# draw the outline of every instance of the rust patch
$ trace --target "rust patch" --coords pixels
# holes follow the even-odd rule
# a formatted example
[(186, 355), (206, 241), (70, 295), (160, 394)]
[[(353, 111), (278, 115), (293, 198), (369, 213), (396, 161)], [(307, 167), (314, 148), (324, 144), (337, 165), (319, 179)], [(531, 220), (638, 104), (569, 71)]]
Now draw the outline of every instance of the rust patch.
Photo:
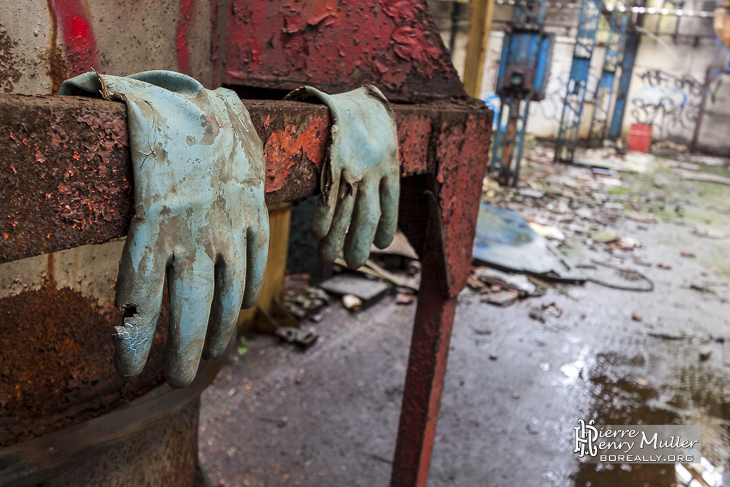
[(0, 104), (0, 187), (0, 225), (3, 237), (0, 241), (0, 262), (8, 261), (8, 253), (18, 258), (47, 253), (88, 243), (100, 243), (125, 234), (132, 211), (132, 179), (126, 123), (126, 112), (123, 104), (70, 98), (14, 96), (2, 95), (13, 101)]
[(52, 81), (51, 94), (56, 95), (63, 81), (67, 79), (68, 71), (65, 59), (57, 43), (58, 33), (58, 26), (56, 14), (52, 4), (52, 0), (47, 0), (47, 4), (51, 26), (51, 32), (50, 43), (46, 54), (47, 72)]
[(436, 178), (439, 188), (440, 222), (443, 242), (447, 287), (450, 296), (456, 296), (464, 287), (470, 271), (470, 265), (482, 184), (488, 162), (491, 131), (491, 118), (470, 113), (467, 117), (444, 121), (437, 142), (436, 156), (438, 163)]
[[(125, 235), (133, 213), (131, 165), (124, 104), (71, 97), (0, 95), (0, 208), (0, 263), (88, 244), (102, 243)], [(267, 148), (267, 175), (266, 200), (268, 204), (295, 200), (319, 192), (319, 175), (329, 137), (330, 118), (326, 106), (287, 101), (246, 100), (245, 104), (250, 113), (252, 124)], [(488, 146), (492, 113), (481, 102), (469, 103), (434, 103), (430, 105), (393, 106), (397, 118), (402, 177), (434, 172), (439, 163), (442, 179), (450, 166), (464, 164), (458, 152), (464, 148), (464, 156), (478, 164), (484, 163)], [(469, 114), (478, 122), (478, 127), (465, 132)], [(282, 151), (270, 139), (276, 132), (281, 139)], [(442, 122), (451, 129), (448, 136), (441, 132)], [(446, 159), (437, 154), (438, 145)]]
[[(164, 381), (162, 372), (165, 353), (166, 326), (160, 326), (155, 334), (152, 351), (146, 367), (140, 376), (128, 380), (118, 376), (113, 365), (113, 348), (111, 338), (113, 326), (122, 322), (122, 314), (111, 303), (99, 308), (96, 298), (86, 297), (68, 288), (57, 289), (55, 280), (48, 277), (39, 290), (29, 291), (0, 299), (0, 348), (3, 354), (0, 382), (0, 446), (7, 446), (97, 417), (152, 389)], [(167, 306), (163, 306), (160, 323), (167, 323)]]
[(14, 84), (18, 82), (22, 76), (21, 72), (17, 69), (13, 54), (13, 48), (17, 46), (17, 42), (13, 42), (10, 38), (5, 29), (0, 26), (0, 89), (6, 93), (12, 92), (14, 88)]
[(433, 130), (432, 123), (433, 116), (423, 115), (417, 115), (408, 117), (402, 113), (398, 113), (396, 117), (397, 121), (399, 144), (401, 171), (404, 175), (411, 175), (424, 172), (428, 169), (429, 149), (429, 144)]
[(303, 156), (316, 166), (317, 170), (321, 171), (324, 159), (324, 155), (329, 137), (328, 130), (320, 131), (320, 124), (314, 123), (309, 124), (303, 132), (297, 134), (297, 127), (288, 124), (285, 129), (274, 131), (267, 140), (264, 149), (266, 164), (266, 192), (276, 191), (282, 188), (288, 175), (290, 168)]
[(466, 95), (441, 38), (423, 0), (400, 0), (396, 2), (377, 0), (354, 2), (323, 0), (308, 2), (289, 0), (262, 2), (254, 0), (232, 0), (228, 21), (227, 64), (224, 82), (231, 85), (275, 89), (293, 89), (302, 84), (312, 85), (332, 93), (352, 90), (367, 82), (377, 85), (391, 101), (419, 102), (452, 97), (465, 99)]

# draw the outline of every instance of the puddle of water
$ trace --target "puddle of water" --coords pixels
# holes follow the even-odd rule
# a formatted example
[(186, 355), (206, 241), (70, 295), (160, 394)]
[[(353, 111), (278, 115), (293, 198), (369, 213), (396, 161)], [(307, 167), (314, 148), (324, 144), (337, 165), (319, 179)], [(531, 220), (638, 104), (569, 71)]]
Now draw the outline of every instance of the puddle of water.
[[(598, 425), (617, 424), (701, 424), (703, 463), (687, 466), (712, 487), (722, 487), (723, 466), (730, 460), (730, 375), (727, 370), (709, 363), (689, 362), (682, 357), (690, 355), (686, 349), (683, 355), (669, 355), (677, 358), (664, 373), (666, 377), (658, 377), (649, 370), (646, 356), (638, 354), (632, 356), (613, 353), (596, 355), (594, 366), (587, 368), (585, 356), (560, 368), (572, 385), (580, 376), (584, 379), (592, 398), (588, 420), (593, 418)], [(703, 487), (683, 465), (653, 465), (589, 464), (581, 463), (573, 477), (575, 486), (588, 487), (674, 487), (678, 486)], [(647, 378), (635, 374), (644, 372)]]

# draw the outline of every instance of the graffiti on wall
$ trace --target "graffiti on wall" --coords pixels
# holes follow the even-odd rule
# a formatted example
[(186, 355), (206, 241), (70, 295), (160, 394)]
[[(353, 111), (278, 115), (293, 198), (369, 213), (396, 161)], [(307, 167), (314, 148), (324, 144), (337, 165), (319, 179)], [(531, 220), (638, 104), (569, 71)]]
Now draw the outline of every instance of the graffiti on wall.
[[(642, 85), (630, 102), (629, 115), (634, 123), (645, 124), (652, 124), (655, 129), (655, 136), (662, 139), (674, 136), (690, 137), (694, 129), (706, 83), (688, 74), (678, 76), (670, 74), (661, 70), (649, 70), (637, 76)], [(721, 85), (721, 78), (718, 77), (709, 87), (707, 104), (714, 103), (716, 95)]]
[[(545, 98), (538, 103), (531, 104), (530, 109), (530, 117), (540, 113), (545, 120), (560, 121), (565, 99), (567, 95), (570, 72), (565, 71), (556, 76), (550, 76), (546, 88)], [(597, 88), (598, 78), (589, 73), (585, 102), (592, 102)]]

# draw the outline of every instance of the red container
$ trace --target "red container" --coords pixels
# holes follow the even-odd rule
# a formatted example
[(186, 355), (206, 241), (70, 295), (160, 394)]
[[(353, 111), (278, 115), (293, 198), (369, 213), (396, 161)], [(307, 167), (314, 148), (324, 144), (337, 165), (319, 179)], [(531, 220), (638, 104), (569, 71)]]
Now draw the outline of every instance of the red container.
[(627, 151), (636, 151), (645, 153), (649, 153), (652, 139), (652, 124), (632, 124), (630, 127), (627, 144)]

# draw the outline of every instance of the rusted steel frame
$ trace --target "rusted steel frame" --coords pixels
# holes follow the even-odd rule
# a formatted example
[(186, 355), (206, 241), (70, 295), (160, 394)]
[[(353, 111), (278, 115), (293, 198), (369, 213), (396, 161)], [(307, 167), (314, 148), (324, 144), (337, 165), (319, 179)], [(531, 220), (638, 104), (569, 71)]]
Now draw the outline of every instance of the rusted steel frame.
[[(68, 97), (0, 95), (0, 240), (0, 263), (89, 244), (98, 244), (126, 235), (133, 209), (131, 168), (125, 109), (124, 104), (91, 99)], [(267, 161), (267, 203), (291, 201), (318, 193), (319, 173), (327, 145), (330, 121), (327, 110), (324, 106), (285, 101), (251, 101), (246, 103), (257, 131), (264, 142)], [(449, 124), (460, 126), (471, 115), (487, 119), (491, 112), (466, 105), (444, 104), (437, 106), (395, 106), (398, 121), (402, 176), (428, 172), (435, 167), (435, 157), (428, 149), (443, 130), (440, 120), (448, 118)]]
[(64, 470), (87, 460), (139, 433), (147, 430), (167, 418), (179, 412), (194, 400), (198, 400), (203, 390), (213, 381), (221, 367), (220, 362), (207, 362), (201, 368), (194, 382), (186, 388), (173, 389), (166, 385), (161, 386), (134, 401), (107, 414), (53, 433), (0, 449), (0, 486), (18, 486), (35, 485), (49, 480)]
[(423, 270), (412, 339), (391, 482), (392, 487), (426, 487), (448, 357), (448, 352), (458, 294), (464, 287), (470, 271), (471, 255), (480, 198), (482, 181), (486, 168), (491, 132), (491, 116), (480, 118), (473, 115), (455, 125), (442, 118), (440, 133), (433, 146), (437, 166), (434, 173), (402, 179), (400, 224), (406, 234), (420, 252)]

